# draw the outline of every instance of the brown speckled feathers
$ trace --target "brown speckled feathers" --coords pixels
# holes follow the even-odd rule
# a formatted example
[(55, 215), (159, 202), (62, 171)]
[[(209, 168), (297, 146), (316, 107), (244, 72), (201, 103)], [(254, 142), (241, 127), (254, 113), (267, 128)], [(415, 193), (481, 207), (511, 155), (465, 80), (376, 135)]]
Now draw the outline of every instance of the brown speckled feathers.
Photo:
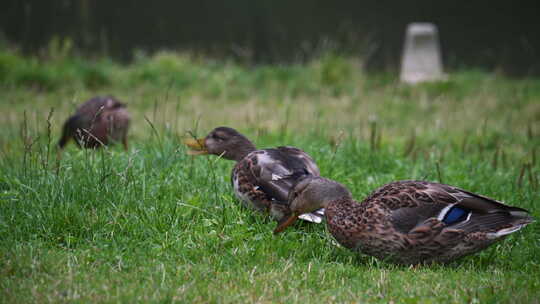
[[(349, 200), (334, 201), (326, 209), (329, 230), (344, 247), (356, 250), (384, 259), (388, 259), (399, 263), (412, 264), (423, 262), (437, 261), (446, 262), (479, 251), (512, 232), (531, 222), (531, 218), (524, 209), (507, 206), (492, 199), (471, 193), (452, 186), (422, 181), (401, 181), (388, 184), (375, 191), (360, 204)], [(462, 217), (452, 221), (448, 220), (453, 207), (457, 208), (455, 212), (463, 213)]]
[(403, 264), (413, 264), (435, 262), (447, 262), (481, 250), (512, 233), (517, 231), (533, 221), (527, 210), (509, 206), (495, 200), (447, 185), (423, 181), (400, 181), (390, 183), (376, 190), (360, 203), (353, 200), (349, 191), (342, 185), (334, 181), (320, 177), (302, 179), (293, 189), (290, 204), (293, 215), (273, 231), (279, 233), (294, 222), (295, 214), (312, 211), (324, 206), (328, 229), (338, 242), (347, 248), (393, 262)]

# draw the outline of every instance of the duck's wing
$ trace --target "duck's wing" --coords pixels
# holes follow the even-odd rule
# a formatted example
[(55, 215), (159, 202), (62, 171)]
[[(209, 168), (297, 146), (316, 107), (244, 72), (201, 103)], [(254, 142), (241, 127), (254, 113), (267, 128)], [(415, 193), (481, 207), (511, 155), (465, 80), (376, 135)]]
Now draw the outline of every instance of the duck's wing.
[(106, 99), (102, 97), (93, 97), (82, 104), (77, 108), (76, 113), (78, 115), (92, 117), (98, 115), (105, 108), (106, 104)]
[(391, 221), (396, 229), (404, 233), (408, 233), (423, 226), (427, 222), (432, 224), (434, 219), (444, 224), (443, 227), (467, 233), (478, 232), (483, 232), (494, 238), (516, 231), (533, 220), (526, 209), (508, 206), (496, 200), (455, 187), (443, 184), (420, 181), (404, 181), (390, 184), (386, 191), (378, 192), (378, 196), (391, 210)]
[[(253, 177), (257, 190), (264, 192), (272, 204), (282, 205), (288, 209), (288, 196), (289, 192), (299, 180), (307, 176), (314, 175), (319, 176), (319, 169), (311, 157), (301, 150), (293, 147), (279, 147), (274, 149), (269, 149), (259, 150), (251, 153), (242, 161), (247, 161), (250, 173)], [(323, 210), (318, 210), (315, 212), (299, 216), (304, 220), (312, 222), (321, 223)]]
[(306, 153), (302, 150), (294, 147), (288, 146), (281, 146), (276, 148), (281, 154), (285, 156), (285, 161), (288, 161), (291, 167), (296, 168), (302, 167), (310, 174), (314, 176), (320, 176), (320, 171), (314, 160)]
[(306, 176), (319, 174), (318, 168), (311, 158), (304, 152), (298, 149), (290, 147), (281, 147), (274, 149), (267, 149), (256, 151), (252, 153), (251, 168), (252, 173), (257, 183), (265, 193), (274, 199), (281, 202), (287, 202), (289, 192), (298, 181)]

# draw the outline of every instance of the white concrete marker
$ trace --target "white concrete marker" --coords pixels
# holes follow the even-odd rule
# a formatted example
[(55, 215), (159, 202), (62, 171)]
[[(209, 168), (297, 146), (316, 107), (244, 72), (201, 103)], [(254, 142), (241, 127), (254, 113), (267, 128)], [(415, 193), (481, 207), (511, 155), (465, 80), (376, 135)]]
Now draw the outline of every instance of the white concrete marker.
[(442, 66), (437, 27), (431, 23), (412, 23), (408, 25), (403, 52), (400, 78), (402, 82), (413, 84), (429, 81), (436, 81), (446, 79)]

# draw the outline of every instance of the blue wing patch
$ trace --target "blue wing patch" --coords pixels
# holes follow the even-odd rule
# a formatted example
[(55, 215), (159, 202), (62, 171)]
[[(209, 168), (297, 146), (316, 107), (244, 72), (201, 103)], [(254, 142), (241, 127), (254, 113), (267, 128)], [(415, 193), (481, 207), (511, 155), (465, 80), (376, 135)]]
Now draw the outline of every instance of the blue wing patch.
[(453, 206), (446, 214), (443, 219), (443, 222), (448, 225), (458, 222), (466, 220), (467, 217), (470, 211), (468, 211), (457, 206)]

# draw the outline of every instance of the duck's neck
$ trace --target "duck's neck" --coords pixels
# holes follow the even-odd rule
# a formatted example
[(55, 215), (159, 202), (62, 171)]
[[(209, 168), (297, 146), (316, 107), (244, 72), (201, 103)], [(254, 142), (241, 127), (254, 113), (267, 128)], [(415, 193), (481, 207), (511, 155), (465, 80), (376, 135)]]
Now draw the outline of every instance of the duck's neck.
[(359, 244), (358, 241), (360, 240), (365, 229), (366, 204), (360, 204), (349, 197), (331, 201), (325, 209), (325, 214), (327, 226), (329, 231), (340, 244), (345, 247), (351, 249), (357, 249)]
[(365, 209), (365, 204), (360, 204), (350, 197), (344, 197), (333, 200), (325, 206), (325, 215), (327, 218), (338, 217), (344, 218), (345, 217), (363, 212), (363, 209)]
[(230, 153), (230, 155), (229, 159), (233, 160), (237, 162), (243, 159), (250, 153), (256, 150), (256, 148), (254, 144), (249, 141), (247, 141), (236, 147), (234, 152)]

